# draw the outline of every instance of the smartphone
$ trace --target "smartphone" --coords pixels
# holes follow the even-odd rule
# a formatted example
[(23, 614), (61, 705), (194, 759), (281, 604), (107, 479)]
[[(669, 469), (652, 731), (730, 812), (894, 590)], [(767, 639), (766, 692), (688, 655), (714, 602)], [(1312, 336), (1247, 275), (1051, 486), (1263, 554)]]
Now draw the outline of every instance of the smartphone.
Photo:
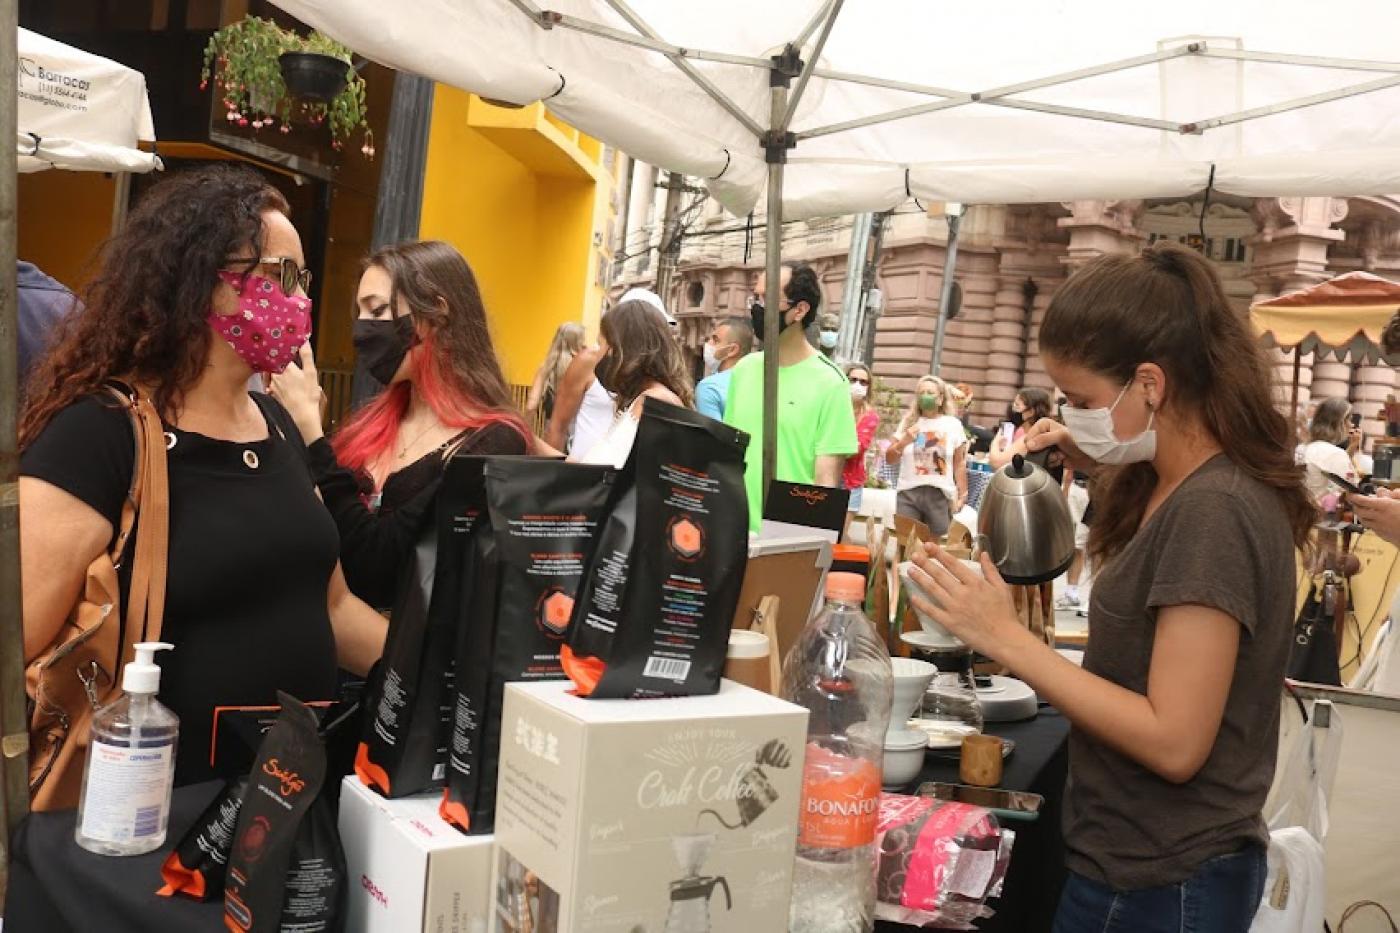
[(936, 799), (962, 803), (983, 807), (994, 812), (999, 818), (1026, 821), (1036, 820), (1045, 799), (1039, 794), (940, 782), (926, 782), (918, 788), (917, 795)]
[(1010, 422), (1002, 422), (1001, 429), (1002, 440), (1004, 446), (1009, 446), (1013, 441), (1015, 430), (1015, 426)]
[(1374, 495), (1375, 491), (1375, 486), (1371, 482), (1363, 483), (1359, 486), (1333, 473), (1323, 471), (1323, 475), (1332, 483), (1349, 493), (1367, 496)]
[(1358, 413), (1353, 413), (1349, 415), (1350, 425), (1354, 428), (1359, 428), (1361, 423), (1361, 415)]

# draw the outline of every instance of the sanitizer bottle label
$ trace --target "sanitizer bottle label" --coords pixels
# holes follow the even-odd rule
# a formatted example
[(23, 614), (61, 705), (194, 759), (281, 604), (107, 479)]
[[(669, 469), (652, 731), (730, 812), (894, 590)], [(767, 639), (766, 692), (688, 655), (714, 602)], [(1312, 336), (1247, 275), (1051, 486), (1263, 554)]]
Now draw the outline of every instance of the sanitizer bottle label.
[(143, 748), (118, 746), (93, 740), (89, 749), (88, 776), (81, 832), (88, 838), (113, 843), (129, 842), (160, 833), (172, 775), (173, 745)]

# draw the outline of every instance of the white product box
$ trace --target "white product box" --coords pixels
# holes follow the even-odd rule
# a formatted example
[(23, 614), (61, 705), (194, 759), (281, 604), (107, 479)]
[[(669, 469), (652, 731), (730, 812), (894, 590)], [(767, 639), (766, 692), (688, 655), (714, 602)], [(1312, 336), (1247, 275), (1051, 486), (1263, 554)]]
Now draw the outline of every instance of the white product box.
[(352, 775), (343, 780), (339, 825), (346, 856), (349, 889), (347, 933), (484, 933), (489, 929), (490, 883), (494, 835), (466, 836), (442, 820), (437, 812), (441, 794), (426, 794), (394, 800), (384, 799)]
[(787, 929), (807, 720), (807, 710), (726, 680), (718, 694), (705, 697), (638, 700), (589, 700), (570, 695), (570, 682), (507, 684), (504, 702), (496, 820), (497, 853), (493, 875), (494, 930), (504, 933), (586, 933), (597, 931), (705, 930), (720, 933), (762, 933)]

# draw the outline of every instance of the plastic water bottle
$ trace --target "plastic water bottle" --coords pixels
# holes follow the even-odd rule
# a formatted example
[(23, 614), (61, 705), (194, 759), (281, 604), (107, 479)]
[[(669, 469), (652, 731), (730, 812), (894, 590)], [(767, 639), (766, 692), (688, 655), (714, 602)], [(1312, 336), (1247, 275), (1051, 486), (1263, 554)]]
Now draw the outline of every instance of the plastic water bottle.
[(790, 933), (868, 933), (873, 930), (877, 849), (875, 839), (881, 789), (883, 743), (891, 712), (893, 680), (889, 652), (862, 610), (866, 582), (859, 574), (831, 573), (826, 580), (826, 606), (811, 620), (788, 654), (784, 665), (782, 697), (810, 710), (790, 923)]
[(140, 855), (158, 849), (166, 838), (171, 799), (179, 721), (175, 714), (156, 700), (161, 670), (154, 662), (154, 651), (174, 648), (168, 643), (143, 642), (135, 645), (135, 659), (123, 668), (123, 696), (94, 713), (91, 723), (91, 737), (74, 833), (78, 846), (95, 853), (116, 856)]

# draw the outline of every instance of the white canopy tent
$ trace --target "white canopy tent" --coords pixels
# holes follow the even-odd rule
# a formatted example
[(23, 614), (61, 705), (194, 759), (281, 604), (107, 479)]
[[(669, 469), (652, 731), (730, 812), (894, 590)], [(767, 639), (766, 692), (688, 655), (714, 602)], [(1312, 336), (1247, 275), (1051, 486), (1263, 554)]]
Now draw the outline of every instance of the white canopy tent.
[[(715, 198), (736, 215), (747, 214), (767, 192), (769, 292), (776, 292), (781, 219), (888, 209), (911, 197), (979, 204), (1183, 196), (1208, 188), (1244, 196), (1373, 194), (1400, 191), (1400, 8), (1388, 0), (1339, 0), (1322, 7), (1306, 0), (1188, 0), (1127, 7), (1114, 0), (989, 0), (980, 4), (901, 0), (712, 0), (702, 5), (660, 0), (522, 0), (400, 0), (388, 16), (380, 0), (274, 0), (280, 7), (374, 60), (510, 103), (544, 102), (560, 119), (642, 160), (704, 180)], [(771, 477), (776, 403), (776, 302), (769, 302), (764, 473)]]
[(115, 172), (148, 172), (159, 166), (158, 157), (137, 148), (138, 140), (154, 141), (155, 135), (145, 79), (141, 73), (110, 60), (73, 48), (20, 27), (17, 31), (18, 139), (18, 172), (33, 172), (51, 168)]

